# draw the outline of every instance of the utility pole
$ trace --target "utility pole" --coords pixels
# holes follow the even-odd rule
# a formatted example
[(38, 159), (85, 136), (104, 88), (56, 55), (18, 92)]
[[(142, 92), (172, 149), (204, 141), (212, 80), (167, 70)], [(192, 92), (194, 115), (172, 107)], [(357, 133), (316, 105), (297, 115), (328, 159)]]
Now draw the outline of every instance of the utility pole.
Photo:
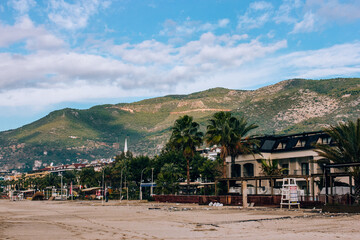
[(63, 177), (62, 173), (60, 173), (61, 179), (61, 189), (60, 193), (61, 195), (61, 200), (63, 200)]
[(140, 193), (139, 199), (142, 200), (142, 187), (141, 186), (143, 173), (146, 168), (144, 168), (141, 172), (140, 188), (140, 190), (139, 195)]
[(102, 190), (103, 190), (102, 194), (103, 192), (102, 197), (102, 205), (104, 205), (104, 201), (105, 193), (104, 189), (105, 191), (104, 186), (104, 173), (105, 167), (103, 167), (102, 183)]
[(152, 169), (152, 176), (151, 180), (152, 178), (151, 182), (150, 195), (151, 196), (153, 196), (153, 183), (154, 185), (153, 178), (153, 172), (154, 168), (150, 168)]
[(120, 190), (120, 199), (119, 199), (121, 203), (122, 197), (122, 185), (123, 171), (125, 168), (124, 166), (121, 170), (121, 174), (120, 187), (119, 192)]

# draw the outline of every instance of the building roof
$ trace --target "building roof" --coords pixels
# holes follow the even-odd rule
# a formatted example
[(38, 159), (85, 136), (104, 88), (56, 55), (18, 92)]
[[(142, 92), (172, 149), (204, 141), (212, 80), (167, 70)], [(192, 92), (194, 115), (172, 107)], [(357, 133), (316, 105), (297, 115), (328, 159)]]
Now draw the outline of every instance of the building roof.
[(334, 144), (327, 133), (320, 131), (315, 132), (306, 132), (298, 134), (286, 135), (272, 135), (253, 138), (260, 141), (260, 152), (268, 152), (266, 153), (281, 152), (296, 151), (300, 150), (315, 149), (314, 145), (319, 142), (323, 143), (324, 141), (329, 144)]

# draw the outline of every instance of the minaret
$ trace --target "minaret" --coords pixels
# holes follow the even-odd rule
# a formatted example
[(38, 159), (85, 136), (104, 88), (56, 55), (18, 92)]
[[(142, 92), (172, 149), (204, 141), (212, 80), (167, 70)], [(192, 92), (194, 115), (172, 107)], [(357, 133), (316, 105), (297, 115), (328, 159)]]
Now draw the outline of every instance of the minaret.
[(124, 151), (125, 155), (128, 151), (127, 142), (127, 136), (125, 139)]

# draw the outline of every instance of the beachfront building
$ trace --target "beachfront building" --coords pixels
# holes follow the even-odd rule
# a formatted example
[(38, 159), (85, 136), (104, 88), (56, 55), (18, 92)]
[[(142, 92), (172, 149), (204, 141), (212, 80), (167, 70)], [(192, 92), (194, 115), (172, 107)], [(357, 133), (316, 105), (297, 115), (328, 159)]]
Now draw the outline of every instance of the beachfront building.
[[(233, 168), (230, 156), (226, 160), (228, 165), (227, 172), (228, 177), (220, 180), (228, 182), (229, 193), (240, 193), (241, 181), (247, 181), (249, 188), (249, 194), (280, 194), (280, 189), (283, 177), (291, 177), (297, 179), (298, 188), (301, 190), (303, 195), (315, 197), (319, 195), (323, 184), (323, 165), (320, 160), (321, 158), (315, 150), (315, 144), (319, 143), (324, 144), (334, 144), (331, 138), (325, 132), (308, 132), (304, 133), (289, 135), (270, 136), (256, 137), (259, 142), (259, 153), (254, 155), (250, 154), (239, 155), (235, 160)], [(270, 160), (277, 160), (279, 168), (283, 169), (281, 176), (266, 176), (262, 171), (261, 159)], [(343, 179), (339, 178), (344, 184), (349, 183), (349, 177)], [(275, 183), (270, 187), (270, 179)], [(334, 174), (340, 170), (331, 170)]]

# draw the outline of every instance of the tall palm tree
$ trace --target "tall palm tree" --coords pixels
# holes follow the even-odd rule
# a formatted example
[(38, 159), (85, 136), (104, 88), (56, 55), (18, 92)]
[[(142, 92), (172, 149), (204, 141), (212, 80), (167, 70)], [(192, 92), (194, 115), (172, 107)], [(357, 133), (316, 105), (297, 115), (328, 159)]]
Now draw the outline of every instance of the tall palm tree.
[(196, 122), (194, 122), (192, 117), (187, 115), (183, 115), (185, 116), (180, 117), (176, 120), (172, 129), (172, 134), (170, 138), (170, 145), (176, 149), (182, 152), (187, 162), (187, 184), (191, 183), (190, 182), (190, 160), (194, 155), (196, 148), (202, 144), (203, 133), (199, 131), (199, 124)]
[(232, 116), (230, 112), (225, 112), (221, 111), (214, 114), (213, 117), (209, 120), (209, 124), (207, 127), (207, 131), (205, 137), (206, 142), (211, 145), (221, 145), (221, 154), (220, 156), (223, 161), (223, 177), (226, 178), (226, 157), (231, 155), (232, 177), (234, 174), (235, 158), (241, 153), (247, 154), (248, 153), (253, 153), (254, 149), (253, 150), (252, 145), (258, 142), (249, 139), (249, 137), (245, 137), (250, 131), (258, 127), (257, 125), (253, 124), (248, 124), (246, 119), (243, 117), (239, 119), (233, 116)]
[[(335, 163), (360, 163), (360, 118), (358, 118), (356, 122), (350, 121), (346, 123), (340, 123), (337, 125), (328, 127), (325, 131), (332, 139), (335, 143), (335, 146), (333, 146), (322, 144), (316, 144), (316, 149), (315, 151), (319, 153), (319, 155)], [(348, 169), (348, 170), (354, 178), (355, 192), (356, 199), (359, 203), (360, 197), (360, 167), (352, 167)]]

